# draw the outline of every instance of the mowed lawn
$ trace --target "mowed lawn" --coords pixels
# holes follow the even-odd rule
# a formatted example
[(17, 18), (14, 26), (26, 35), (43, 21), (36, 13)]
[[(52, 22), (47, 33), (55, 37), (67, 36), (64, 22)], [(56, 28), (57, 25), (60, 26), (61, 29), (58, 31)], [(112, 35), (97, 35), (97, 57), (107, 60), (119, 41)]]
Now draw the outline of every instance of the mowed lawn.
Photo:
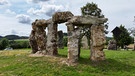
[(78, 65), (74, 66), (67, 66), (67, 65), (63, 63), (67, 56), (67, 48), (63, 49), (60, 49), (59, 52), (59, 56), (55, 57), (46, 56), (42, 57), (31, 57), (29, 56), (31, 49), (22, 49), (10, 51), (0, 51), (0, 76), (135, 76), (135, 51), (123, 51), (125, 50), (119, 51), (111, 51), (105, 50), (106, 60), (101, 62), (95, 63), (94, 63), (89, 60), (90, 52), (89, 50), (81, 50), (81, 57), (78, 62)]

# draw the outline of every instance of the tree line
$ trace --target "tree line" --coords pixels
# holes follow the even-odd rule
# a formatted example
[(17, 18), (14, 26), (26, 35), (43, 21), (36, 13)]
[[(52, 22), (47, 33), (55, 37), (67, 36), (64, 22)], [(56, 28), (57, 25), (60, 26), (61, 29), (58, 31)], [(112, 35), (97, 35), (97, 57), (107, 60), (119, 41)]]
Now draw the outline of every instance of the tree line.
[[(15, 49), (29, 48), (30, 48), (30, 46), (28, 38), (26, 39), (17, 39), (17, 36), (12, 36), (9, 38), (4, 37), (0, 38), (0, 50), (4, 50), (6, 48), (10, 48), (8, 47)], [(67, 44), (67, 40), (68, 42), (67, 37), (67, 33), (63, 33), (64, 36), (63, 41), (64, 43), (63, 44), (66, 48)], [(19, 37), (19, 36), (18, 35), (18, 37)]]
[(0, 50), (4, 50), (5, 48), (9, 48), (10, 47), (14, 49), (19, 49), (26, 48), (30, 48), (29, 41), (27, 40), (8, 40), (7, 38), (3, 38), (1, 39), (0, 40)]

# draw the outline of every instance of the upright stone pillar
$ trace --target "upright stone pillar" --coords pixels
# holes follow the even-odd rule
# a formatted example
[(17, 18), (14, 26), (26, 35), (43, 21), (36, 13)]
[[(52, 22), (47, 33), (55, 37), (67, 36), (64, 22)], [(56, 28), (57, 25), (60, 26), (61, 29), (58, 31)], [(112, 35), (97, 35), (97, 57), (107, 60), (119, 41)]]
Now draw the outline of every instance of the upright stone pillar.
[(108, 43), (108, 48), (106, 49), (111, 50), (117, 50), (116, 41), (114, 40), (109, 40)]
[(68, 45), (67, 43), (68, 47), (68, 63), (71, 65), (77, 62), (78, 58), (78, 46), (79, 38), (78, 40), (80, 33), (80, 29), (74, 29), (74, 26), (72, 24), (68, 23), (65, 25), (67, 25), (68, 31)]
[(32, 30), (29, 38), (29, 42), (32, 49), (32, 52), (30, 53), (34, 53), (33, 54), (37, 52), (38, 51), (38, 47), (35, 37), (35, 32), (36, 31)]
[(104, 43), (106, 42), (104, 31), (104, 26), (102, 25), (92, 25), (91, 28), (91, 54), (90, 59), (93, 61), (100, 61), (105, 60), (105, 55), (103, 51), (104, 47)]
[(43, 50), (45, 54), (46, 52), (46, 34), (45, 30), (47, 26), (45, 23), (45, 20), (34, 20), (36, 21), (32, 23), (32, 29), (34, 30), (32, 30), (29, 40), (30, 38), (30, 44), (32, 48), (33, 52), (32, 50), (32, 53), (37, 53), (35, 52), (40, 51), (40, 53), (43, 53)]
[(45, 32), (43, 27), (39, 26), (36, 28), (37, 30), (35, 33), (35, 38), (37, 42), (39, 52), (40, 51), (46, 51), (46, 32)]
[(47, 48), (47, 54), (50, 55), (57, 55), (58, 54), (57, 47), (57, 24), (52, 22), (49, 24), (48, 23), (48, 28), (47, 41), (47, 45), (46, 50)]
[(58, 42), (57, 40), (58, 46), (58, 48), (63, 49), (64, 48), (63, 39), (63, 31), (61, 29), (59, 32), (58, 30), (58, 34), (57, 38), (58, 36)]
[(82, 42), (81, 42), (83, 50), (84, 49), (89, 49), (88, 40), (89, 39), (85, 36), (82, 37)]

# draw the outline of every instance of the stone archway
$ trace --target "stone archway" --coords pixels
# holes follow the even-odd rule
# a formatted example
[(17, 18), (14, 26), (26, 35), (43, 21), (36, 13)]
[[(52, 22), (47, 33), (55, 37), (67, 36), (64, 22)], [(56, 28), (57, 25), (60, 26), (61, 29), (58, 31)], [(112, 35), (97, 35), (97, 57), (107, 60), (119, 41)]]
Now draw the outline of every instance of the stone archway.
[[(105, 41), (104, 30), (104, 23), (107, 22), (107, 18), (99, 18), (91, 16), (74, 16), (71, 12), (67, 11), (68, 12), (56, 12), (52, 17), (52, 19), (46, 20), (36, 20), (33, 24), (34, 27), (32, 32), (30, 36), (30, 43), (32, 47), (35, 51), (38, 48), (38, 51), (45, 51), (42, 53), (49, 55), (53, 55), (53, 56), (58, 54), (57, 47), (57, 28), (58, 24), (66, 22), (67, 29), (68, 33), (68, 59), (68, 63), (71, 64), (76, 63), (78, 59), (78, 38), (80, 34), (81, 29), (75, 27), (78, 26), (88, 26), (91, 30), (91, 40), (92, 38), (91, 47), (91, 52), (90, 59), (93, 61), (97, 61), (104, 60), (105, 58), (103, 50), (103, 45)], [(47, 38), (43, 29), (45, 29), (47, 27), (48, 31)], [(34, 41), (36, 45), (37, 43), (37, 47), (36, 48), (33, 48), (34, 44), (33, 44)], [(40, 49), (41, 47), (45, 47), (44, 48)], [(34, 30), (34, 34), (33, 32)], [(33, 40), (33, 42), (31, 41)], [(41, 30), (38, 30), (39, 29)], [(38, 34), (35, 34), (36, 33)]]
[(71, 62), (71, 64), (76, 62), (78, 59), (78, 45), (76, 45), (78, 42), (78, 38), (77, 40), (79, 33), (80, 29), (74, 27), (77, 26), (86, 26), (90, 28), (91, 30), (91, 40), (92, 38), (91, 43), (92, 41), (91, 46), (91, 52), (90, 59), (93, 61), (98, 61), (103, 60), (105, 59), (103, 49), (105, 41), (104, 28), (103, 24), (108, 20), (105, 18), (100, 18), (89, 16), (75, 16), (71, 18), (67, 23), (68, 28), (68, 32), (69, 36), (68, 37), (68, 60), (70, 64)]
[(73, 17), (73, 14), (71, 12), (67, 11), (68, 12), (56, 12), (52, 17), (51, 22), (48, 26), (48, 32), (47, 41), (47, 45), (46, 49), (49, 53), (49, 55), (57, 55), (58, 54), (57, 45), (57, 30), (58, 24), (60, 24), (66, 22)]

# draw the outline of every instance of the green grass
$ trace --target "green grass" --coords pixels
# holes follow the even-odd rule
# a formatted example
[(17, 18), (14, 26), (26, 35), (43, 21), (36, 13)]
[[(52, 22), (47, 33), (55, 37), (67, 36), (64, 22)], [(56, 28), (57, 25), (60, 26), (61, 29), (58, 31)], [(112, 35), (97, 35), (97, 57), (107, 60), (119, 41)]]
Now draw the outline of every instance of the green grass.
[(9, 51), (0, 51), (0, 76), (135, 76), (135, 51), (111, 51), (105, 50), (106, 58), (106, 60), (101, 62), (96, 63), (92, 63), (89, 59), (90, 55), (89, 56), (90, 52), (89, 50), (82, 50), (81, 53), (81, 57), (78, 62), (80, 63), (76, 66), (68, 66), (64, 64), (60, 63), (62, 62), (62, 60), (66, 59), (67, 55), (67, 48), (63, 49), (60, 49), (59, 52), (59, 56), (57, 57), (47, 57), (49, 56), (41, 57), (29, 57), (30, 51), (30, 49), (24, 49)]

